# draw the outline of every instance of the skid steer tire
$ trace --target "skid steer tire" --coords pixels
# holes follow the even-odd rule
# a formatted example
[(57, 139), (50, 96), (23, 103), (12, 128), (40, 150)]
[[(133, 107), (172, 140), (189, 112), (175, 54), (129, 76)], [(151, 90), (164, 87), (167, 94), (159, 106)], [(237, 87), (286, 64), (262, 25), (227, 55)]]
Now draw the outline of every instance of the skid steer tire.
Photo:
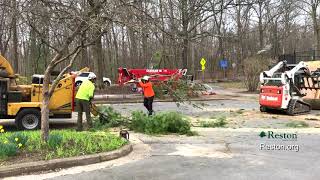
[(32, 108), (28, 108), (26, 109), (22, 109), (18, 114), (15, 119), (15, 123), (18, 129), (21, 130), (32, 130), (39, 129), (41, 125), (41, 113), (39, 109)]

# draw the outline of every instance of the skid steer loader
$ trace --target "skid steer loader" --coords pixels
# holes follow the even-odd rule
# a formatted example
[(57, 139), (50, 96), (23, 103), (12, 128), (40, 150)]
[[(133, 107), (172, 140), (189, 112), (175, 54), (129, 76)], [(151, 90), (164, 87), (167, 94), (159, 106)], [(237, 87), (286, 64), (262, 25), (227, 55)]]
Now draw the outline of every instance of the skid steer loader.
[(289, 115), (294, 115), (311, 112), (311, 105), (303, 100), (303, 97), (307, 95), (307, 91), (319, 89), (319, 75), (318, 71), (311, 72), (308, 66), (308, 62), (304, 62), (302, 61), (297, 64), (291, 65), (286, 63), (286, 61), (281, 61), (271, 69), (260, 74), (260, 82), (261, 84), (259, 101), (260, 105), (260, 111), (265, 112), (275, 109), (285, 111)]

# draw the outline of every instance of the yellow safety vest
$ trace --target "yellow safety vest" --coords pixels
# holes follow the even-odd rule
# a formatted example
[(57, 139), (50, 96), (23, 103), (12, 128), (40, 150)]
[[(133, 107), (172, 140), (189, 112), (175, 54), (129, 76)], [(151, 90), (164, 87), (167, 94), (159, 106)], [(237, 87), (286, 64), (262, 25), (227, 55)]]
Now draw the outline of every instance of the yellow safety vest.
[(85, 80), (80, 86), (76, 95), (77, 100), (78, 99), (85, 100), (89, 101), (94, 95), (95, 86), (94, 85), (90, 80)]

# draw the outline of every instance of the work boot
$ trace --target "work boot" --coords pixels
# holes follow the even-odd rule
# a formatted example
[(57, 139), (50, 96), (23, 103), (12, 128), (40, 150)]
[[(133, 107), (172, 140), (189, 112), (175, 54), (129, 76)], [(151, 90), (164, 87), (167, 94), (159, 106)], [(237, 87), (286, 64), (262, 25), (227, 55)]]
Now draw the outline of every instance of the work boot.
[(152, 116), (154, 113), (154, 111), (152, 109), (150, 112), (149, 110), (148, 116)]
[(77, 124), (77, 126), (76, 131), (80, 131), (78, 132), (83, 131), (83, 125), (81, 124)]
[(86, 123), (84, 126), (84, 130), (86, 131), (90, 131), (88, 130), (93, 129), (93, 125), (91, 124)]

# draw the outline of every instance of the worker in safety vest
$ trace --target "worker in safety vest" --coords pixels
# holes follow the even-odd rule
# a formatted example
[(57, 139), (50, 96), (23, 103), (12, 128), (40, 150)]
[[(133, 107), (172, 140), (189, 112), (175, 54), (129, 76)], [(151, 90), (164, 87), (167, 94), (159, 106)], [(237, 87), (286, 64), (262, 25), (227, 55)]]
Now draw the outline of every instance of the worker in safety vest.
[(153, 105), (153, 100), (155, 95), (152, 84), (149, 80), (150, 77), (148, 76), (144, 76), (143, 78), (139, 80), (139, 85), (142, 87), (144, 96), (144, 105), (148, 111), (150, 116), (151, 115), (152, 115), (154, 111), (153, 110), (152, 103)]
[(83, 130), (82, 119), (82, 114), (84, 111), (86, 115), (87, 125), (88, 123), (88, 128), (92, 128), (92, 123), (90, 113), (90, 103), (94, 96), (95, 85), (94, 84), (96, 80), (96, 75), (90, 73), (88, 77), (88, 80), (83, 81), (79, 88), (77, 93), (76, 96), (76, 102), (78, 115), (77, 124), (77, 131), (81, 131)]

